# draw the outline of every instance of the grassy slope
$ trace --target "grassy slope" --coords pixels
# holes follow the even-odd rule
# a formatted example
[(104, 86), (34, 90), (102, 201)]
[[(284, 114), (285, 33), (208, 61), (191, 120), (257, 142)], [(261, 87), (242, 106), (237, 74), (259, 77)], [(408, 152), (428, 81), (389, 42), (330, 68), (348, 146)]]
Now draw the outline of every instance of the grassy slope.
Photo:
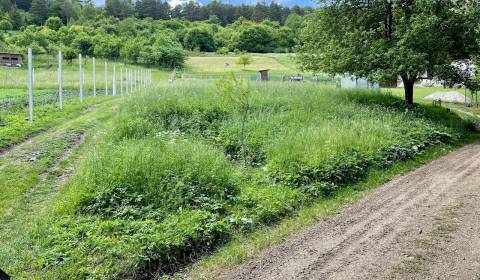
[[(156, 89), (156, 94), (129, 101), (102, 143), (89, 153), (78, 173), (56, 198), (57, 202), (40, 221), (29, 241), (38, 245), (31, 252), (34, 262), (17, 259), (7, 268), (26, 277), (65, 279), (72, 277), (111, 278), (149, 276), (158, 269), (177, 270), (177, 264), (243, 234), (276, 222), (313, 203), (317, 207), (302, 213), (312, 213), (324, 206), (333, 209), (352, 198), (362, 187), (347, 187), (364, 178), (365, 170), (371, 170), (376, 178), (367, 189), (386, 178), (377, 168), (391, 170), (392, 164), (418, 156), (434, 147), (451, 149), (445, 142), (458, 143), (465, 140), (468, 135), (457, 117), (438, 107), (405, 111), (396, 98), (353, 91), (345, 92), (308, 85), (268, 83), (256, 86), (252, 112), (247, 125), (250, 167), (244, 175), (238, 161), (239, 153), (237, 133), (239, 125), (238, 115), (217, 96), (211, 84), (198, 83), (165, 85)], [(238, 240), (226, 247), (227, 255), (240, 261), (246, 257), (238, 247)], [(260, 231), (260, 239), (256, 251), (271, 243)], [(306, 218), (297, 227), (312, 220)], [(219, 264), (218, 259), (207, 270)]]
[(27, 109), (19, 109), (0, 111), (0, 150), (1, 151), (17, 143), (31, 135), (39, 132), (55, 125), (65, 122), (82, 114), (82, 112), (88, 108), (104, 101), (105, 97), (92, 98), (94, 97), (89, 97), (82, 103), (77, 101), (73, 101), (66, 103), (63, 110), (60, 110), (56, 104), (44, 105), (36, 106), (34, 112), (34, 122), (29, 124), (28, 117), (28, 113)]
[[(81, 115), (71, 116), (70, 120), (57, 124), (50, 130), (34, 138), (30, 141), (0, 157), (0, 222), (2, 226), (0, 230), (0, 267), (15, 275), (16, 280), (22, 277), (17, 273), (22, 270), (28, 271), (30, 266), (37, 264), (40, 260), (32, 256), (31, 252), (40, 245), (35, 237), (37, 225), (42, 223), (54, 201), (56, 201), (59, 189), (65, 180), (64, 176), (72, 170), (85, 151), (89, 150), (99, 139), (98, 130), (103, 126), (111, 125), (110, 120), (120, 99), (111, 99), (99, 104), (93, 109)], [(82, 143), (78, 143), (80, 135), (84, 135), (86, 140)]]

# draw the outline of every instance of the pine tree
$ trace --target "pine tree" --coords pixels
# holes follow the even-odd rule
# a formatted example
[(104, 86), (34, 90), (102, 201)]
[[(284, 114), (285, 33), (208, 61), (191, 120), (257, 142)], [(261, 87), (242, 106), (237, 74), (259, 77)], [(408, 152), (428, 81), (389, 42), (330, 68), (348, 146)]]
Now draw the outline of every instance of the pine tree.
[(42, 25), (47, 18), (48, 14), (48, 4), (47, 0), (33, 0), (31, 5), (30, 12), (33, 18), (33, 20), (36, 24), (41, 25)]

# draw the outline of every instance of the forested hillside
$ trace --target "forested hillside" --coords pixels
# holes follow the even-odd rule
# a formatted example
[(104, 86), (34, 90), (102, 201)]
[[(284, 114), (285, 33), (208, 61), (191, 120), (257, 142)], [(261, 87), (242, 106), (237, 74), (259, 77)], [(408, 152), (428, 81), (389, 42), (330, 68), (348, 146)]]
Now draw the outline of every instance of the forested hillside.
[(90, 2), (77, 2), (65, 0), (22, 0), (18, 1), (2, 0), (0, 11), (0, 50), (25, 53), (30, 46), (35, 54), (53, 54), (62, 48), (65, 59), (70, 61), (80, 54), (164, 68), (171, 68), (183, 65), (187, 51), (217, 52), (222, 54), (233, 51), (240, 52), (290, 52), (293, 48), (305, 14), (309, 13), (311, 9), (298, 7), (290, 8), (273, 3), (269, 5), (258, 4), (254, 6), (235, 6), (214, 1), (207, 5), (201, 6), (195, 2), (191, 2), (171, 8), (168, 3), (154, 0), (142, 0), (133, 4), (129, 1), (108, 0), (105, 7), (96, 7)]

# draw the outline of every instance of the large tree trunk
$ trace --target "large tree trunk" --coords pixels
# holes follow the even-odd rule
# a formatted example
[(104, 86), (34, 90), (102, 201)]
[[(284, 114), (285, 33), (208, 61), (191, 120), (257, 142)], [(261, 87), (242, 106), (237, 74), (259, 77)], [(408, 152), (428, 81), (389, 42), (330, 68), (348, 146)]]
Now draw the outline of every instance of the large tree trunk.
[(405, 100), (407, 104), (413, 104), (413, 93), (414, 85), (415, 81), (411, 79), (405, 78), (407, 77), (402, 77), (403, 82), (404, 86), (405, 96)]

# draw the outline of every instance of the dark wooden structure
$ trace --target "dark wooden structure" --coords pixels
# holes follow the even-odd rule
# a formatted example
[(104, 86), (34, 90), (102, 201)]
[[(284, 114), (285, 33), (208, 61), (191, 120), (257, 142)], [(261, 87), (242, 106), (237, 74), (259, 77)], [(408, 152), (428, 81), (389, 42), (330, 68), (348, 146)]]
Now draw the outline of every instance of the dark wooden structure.
[(0, 280), (9, 280), (12, 278), (2, 270), (0, 268)]
[(22, 60), (23, 58), (21, 54), (17, 53), (0, 52), (0, 65), (7, 66), (11, 66), (18, 67), (22, 65)]
[(269, 79), (269, 74), (268, 76), (269, 70), (270, 69), (264, 69), (266, 70), (261, 70), (259, 71), (260, 75), (261, 82), (262, 81), (268, 81)]

